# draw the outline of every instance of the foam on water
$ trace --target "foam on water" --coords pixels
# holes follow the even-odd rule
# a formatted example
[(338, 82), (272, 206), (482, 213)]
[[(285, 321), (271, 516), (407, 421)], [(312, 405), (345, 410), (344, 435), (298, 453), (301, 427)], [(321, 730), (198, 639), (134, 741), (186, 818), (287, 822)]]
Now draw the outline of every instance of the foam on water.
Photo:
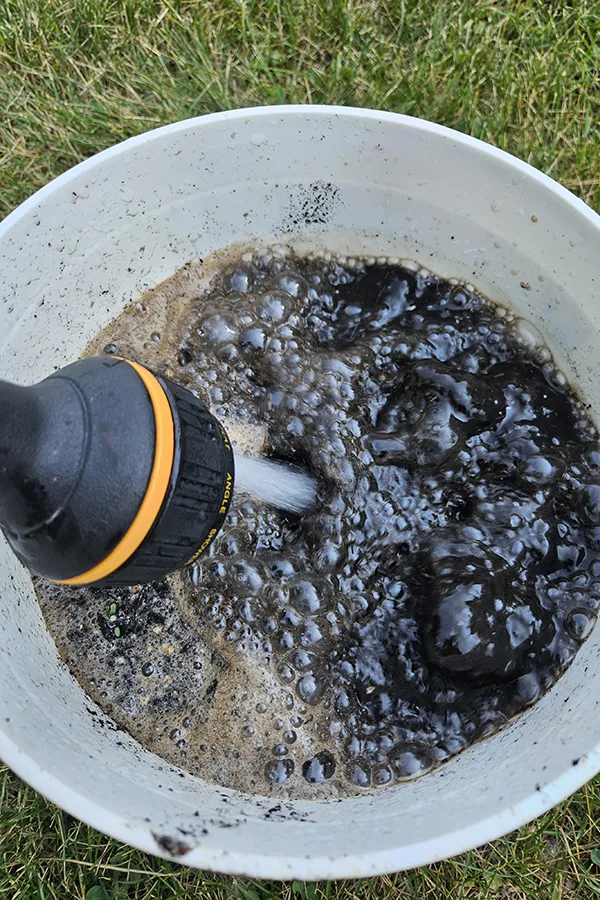
[(317, 482), (310, 474), (293, 465), (269, 459), (248, 457), (235, 453), (235, 487), (237, 492), (244, 492), (279, 509), (299, 514), (305, 513), (315, 506), (317, 494)]
[[(37, 583), (41, 607), (60, 654), (87, 693), (116, 723), (169, 763), (229, 788), (281, 798), (332, 799), (385, 788), (421, 776), (500, 727), (551, 688), (591, 631), (600, 609), (600, 447), (597, 433), (568, 390), (539, 334), (468, 287), (395, 260), (304, 259), (261, 249), (250, 255), (188, 266), (126, 309), (95, 340), (88, 353), (114, 353), (137, 360), (199, 395), (222, 423), (238, 455), (236, 490), (225, 524), (208, 551), (186, 570), (159, 584), (127, 588), (81, 588)], [(318, 503), (291, 516), (289, 503), (307, 503), (309, 485), (280, 460), (300, 466)]]

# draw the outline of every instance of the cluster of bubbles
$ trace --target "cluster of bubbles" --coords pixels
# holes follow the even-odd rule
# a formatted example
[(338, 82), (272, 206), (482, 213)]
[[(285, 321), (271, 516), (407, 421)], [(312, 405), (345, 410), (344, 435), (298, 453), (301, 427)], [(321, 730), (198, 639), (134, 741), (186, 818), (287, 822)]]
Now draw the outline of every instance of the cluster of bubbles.
[[(554, 683), (592, 627), (599, 599), (600, 497), (596, 435), (551, 362), (546, 347), (531, 347), (530, 331), (503, 310), (495, 309), (470, 289), (390, 261), (297, 259), (265, 252), (248, 258), (224, 275), (197, 306), (178, 358), (186, 363), (177, 374), (212, 403), (218, 416), (268, 424), (271, 455), (305, 465), (321, 481), (318, 510), (298, 521), (249, 500), (239, 503), (208, 557), (200, 559), (189, 575), (189, 586), (199, 604), (200, 622), (244, 654), (273, 668), (302, 704), (321, 709), (329, 722), (329, 746), (303, 766), (304, 776), (319, 782), (341, 770), (354, 787), (382, 786), (417, 776), (495, 730)], [(294, 774), (294, 760), (275, 756), (267, 765), (266, 777), (280, 783)]]
[[(247, 255), (218, 273), (203, 294), (194, 295), (189, 316), (175, 336), (153, 325), (152, 294), (135, 308), (133, 323), (117, 324), (101, 345), (107, 353), (131, 354), (197, 393), (223, 422), (267, 428), (267, 454), (304, 467), (319, 481), (317, 505), (306, 515), (283, 513), (237, 492), (225, 526), (208, 552), (183, 574), (183, 595), (164, 585), (82, 592), (38, 585), (44, 613), (62, 653), (91, 695), (124, 727), (165, 758), (229, 786), (315, 797), (380, 788), (420, 776), (495, 730), (542, 695), (562, 673), (592, 629), (600, 600), (600, 455), (596, 433), (531, 327), (479, 297), (472, 289), (392, 259), (304, 258), (272, 250)], [(212, 738), (205, 717), (215, 697), (227, 698), (232, 660), (237, 660), (243, 686), (232, 698), (231, 735), (218, 721)]]

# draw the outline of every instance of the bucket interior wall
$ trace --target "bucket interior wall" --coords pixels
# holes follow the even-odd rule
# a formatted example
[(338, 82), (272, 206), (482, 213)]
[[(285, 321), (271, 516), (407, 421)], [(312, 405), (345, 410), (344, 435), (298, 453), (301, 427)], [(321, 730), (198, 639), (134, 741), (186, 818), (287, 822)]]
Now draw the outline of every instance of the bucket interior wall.
[[(464, 279), (492, 298), (516, 309), (540, 331), (596, 416), (600, 413), (600, 352), (598, 288), (598, 219), (582, 204), (528, 167), (475, 141), (417, 120), (366, 111), (319, 108), (275, 108), (224, 114), (167, 127), (114, 148), (66, 174), (23, 205), (0, 226), (0, 376), (28, 383), (77, 358), (92, 336), (134, 298), (187, 263), (239, 242), (243, 246), (273, 241), (350, 253), (413, 259), (440, 275)], [(600, 631), (596, 629), (560, 682), (534, 707), (500, 733), (425, 778), (371, 795), (329, 804), (292, 802), (281, 805), (212, 786), (162, 762), (119, 731), (93, 706), (59, 660), (44, 625), (28, 578), (2, 540), (0, 544), (0, 754), (17, 772), (66, 809), (100, 829), (144, 849), (202, 867), (269, 877), (358, 877), (433, 861), (507, 832), (555, 803), (599, 768), (600, 718), (594, 682), (600, 675)]]

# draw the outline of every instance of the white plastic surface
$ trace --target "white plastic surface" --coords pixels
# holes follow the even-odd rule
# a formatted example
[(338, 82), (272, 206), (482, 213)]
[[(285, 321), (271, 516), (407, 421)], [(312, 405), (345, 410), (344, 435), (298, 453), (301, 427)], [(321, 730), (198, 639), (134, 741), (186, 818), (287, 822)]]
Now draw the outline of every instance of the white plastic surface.
[[(415, 259), (438, 274), (466, 279), (489, 296), (520, 310), (545, 336), (561, 365), (600, 418), (600, 305), (598, 301), (600, 218), (567, 191), (518, 160), (468, 137), (419, 120), (372, 111), (319, 107), (277, 107), (231, 112), (175, 124), (135, 138), (81, 164), (36, 194), (0, 225), (0, 376), (28, 383), (77, 358), (89, 339), (130, 300), (186, 263), (232, 244), (272, 240), (358, 253)], [(168, 765), (142, 749), (97, 712), (59, 660), (42, 621), (28, 576), (0, 541), (0, 756), (23, 778), (69, 812), (102, 831), (142, 849), (198, 867), (259, 877), (304, 879), (367, 876), (436, 861), (505, 834), (550, 808), (600, 770), (600, 700), (594, 683), (600, 678), (600, 629), (596, 629), (565, 676), (537, 705), (499, 734), (422, 779), (377, 794), (330, 804), (290, 802), (273, 811), (274, 802), (211, 786)]]

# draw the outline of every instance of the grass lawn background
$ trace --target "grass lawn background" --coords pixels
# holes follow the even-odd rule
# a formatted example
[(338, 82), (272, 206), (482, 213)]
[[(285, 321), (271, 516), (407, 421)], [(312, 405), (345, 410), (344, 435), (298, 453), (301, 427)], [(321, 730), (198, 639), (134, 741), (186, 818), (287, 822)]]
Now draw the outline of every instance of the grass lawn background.
[[(233, 107), (290, 102), (368, 106), (420, 116), (467, 132), (519, 156), (556, 178), (596, 209), (600, 202), (600, 0), (244, 0), (0, 0), (0, 215), (4, 215), (50, 179), (90, 155), (125, 138), (175, 120)], [(46, 802), (0, 765), (0, 899), (171, 900), (178, 898), (361, 898), (477, 898), (553, 900), (600, 897), (600, 779), (590, 784), (563, 805), (510, 837), (448, 862), (414, 872), (358, 882), (284, 885), (200, 874), (156, 859), (107, 839)]]

